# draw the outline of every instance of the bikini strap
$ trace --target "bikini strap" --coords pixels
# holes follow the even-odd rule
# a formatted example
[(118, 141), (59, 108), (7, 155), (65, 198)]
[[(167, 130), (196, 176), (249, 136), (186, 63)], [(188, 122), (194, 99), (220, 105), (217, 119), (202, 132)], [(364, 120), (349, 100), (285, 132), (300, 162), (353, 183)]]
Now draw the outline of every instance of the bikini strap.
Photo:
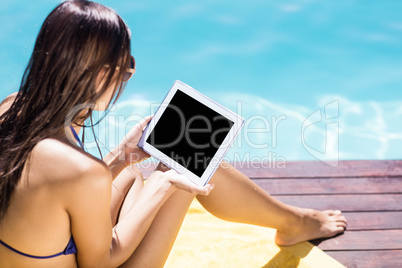
[(61, 255), (65, 255), (64, 251), (53, 255), (45, 256), (37, 256), (24, 253), (10, 246), (1, 240), (0, 239), (0, 244), (4, 245), (3, 246), (16, 253), (22, 255), (26, 257), (38, 259), (46, 259), (56, 257)]
[(70, 126), (70, 128), (75, 138), (78, 142), (81, 148), (84, 149), (84, 147), (78, 135), (72, 126)]

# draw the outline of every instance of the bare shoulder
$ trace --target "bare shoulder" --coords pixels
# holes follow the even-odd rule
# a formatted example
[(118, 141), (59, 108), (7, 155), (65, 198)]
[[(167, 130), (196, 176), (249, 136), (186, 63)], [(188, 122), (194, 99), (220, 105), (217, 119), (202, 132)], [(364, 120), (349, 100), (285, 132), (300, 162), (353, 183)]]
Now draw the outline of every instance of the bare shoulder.
[(18, 93), (16, 92), (11, 94), (3, 100), (0, 104), (0, 115), (1, 115), (5, 112), (10, 108)]
[(70, 184), (83, 183), (87, 180), (91, 180), (91, 178), (96, 178), (96, 181), (103, 180), (111, 180), (111, 172), (107, 165), (102, 161), (84, 152), (80, 149), (56, 139), (48, 138), (38, 143), (32, 151), (31, 163), (35, 166), (35, 169), (43, 180), (42, 183), (46, 183), (61, 182)]

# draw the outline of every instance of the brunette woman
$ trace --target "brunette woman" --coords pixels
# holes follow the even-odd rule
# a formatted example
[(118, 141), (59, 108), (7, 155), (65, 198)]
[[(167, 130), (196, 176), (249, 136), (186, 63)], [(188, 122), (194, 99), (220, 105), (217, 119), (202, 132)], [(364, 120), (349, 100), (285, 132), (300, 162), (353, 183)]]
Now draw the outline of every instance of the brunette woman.
[(94, 2), (82, 0), (70, 0), (62, 3), (54, 9), (46, 19), (38, 35), (30, 61), (23, 76), (19, 92), (8, 97), (0, 107), (0, 267), (162, 267), (174, 242), (186, 212), (193, 199), (197, 198), (206, 209), (216, 216), (227, 220), (277, 228), (276, 242), (281, 245), (289, 245), (315, 238), (332, 236), (346, 229), (346, 221), (339, 211), (327, 211), (321, 212), (289, 206), (271, 197), (245, 176), (227, 163), (222, 163), (208, 185), (200, 188), (176, 172), (166, 170), (161, 167), (150, 176), (144, 185), (142, 175), (133, 164), (150, 156), (139, 149), (136, 145), (149, 118), (145, 119), (134, 127), (120, 144), (101, 160), (90, 155), (81, 148), (78, 134), (86, 119), (90, 118), (93, 111), (105, 109), (118, 98), (127, 81), (135, 71), (135, 61), (130, 52), (130, 31), (121, 18), (112, 10)]

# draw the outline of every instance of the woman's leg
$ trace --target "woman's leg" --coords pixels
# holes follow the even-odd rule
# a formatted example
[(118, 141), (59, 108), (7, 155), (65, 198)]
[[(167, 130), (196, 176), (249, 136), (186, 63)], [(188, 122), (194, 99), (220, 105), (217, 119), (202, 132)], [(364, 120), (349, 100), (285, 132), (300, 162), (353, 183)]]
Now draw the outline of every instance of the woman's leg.
[[(276, 240), (278, 244), (289, 245), (316, 238), (330, 236), (343, 231), (346, 226), (346, 220), (337, 211), (330, 211), (322, 212), (290, 206), (282, 203), (270, 196), (243, 174), (227, 163), (223, 163), (210, 181), (216, 185), (209, 196), (196, 196), (201, 204), (214, 215), (223, 219), (232, 221), (252, 224), (274, 228), (278, 229)], [(194, 198), (194, 194), (179, 190), (170, 196), (159, 211), (145, 236), (133, 254), (121, 267), (162, 267), (167, 259), (190, 204)], [(125, 210), (130, 208), (132, 203), (140, 191), (140, 187), (132, 187), (127, 194), (121, 213), (122, 216)]]
[(178, 190), (171, 195), (158, 212), (148, 231), (139, 245), (132, 255), (121, 267), (163, 267), (168, 257), (188, 209), (195, 195), (181, 190)]
[[(196, 195), (181, 190), (177, 190), (167, 199), (158, 212), (145, 236), (137, 248), (132, 255), (121, 267), (163, 267), (168, 257), (188, 209), (195, 196)], [(133, 186), (128, 192), (121, 210), (120, 217), (124, 217), (124, 214), (129, 211), (136, 197), (141, 189), (140, 187), (136, 187), (134, 182)], [(159, 165), (158, 170), (167, 171), (167, 166)]]
[[(110, 211), (113, 224), (114, 226), (118, 221), (118, 219), (127, 212), (128, 207), (123, 205), (124, 200), (128, 198), (129, 199), (127, 203), (132, 204), (137, 194), (141, 189), (143, 185), (143, 178), (142, 174), (138, 168), (134, 166), (131, 166), (124, 169), (115, 179), (112, 184), (112, 195)], [(128, 194), (130, 190), (132, 193)]]
[(227, 163), (223, 162), (210, 181), (216, 185), (208, 196), (196, 196), (200, 203), (211, 213), (216, 216), (225, 220), (253, 224), (277, 229), (276, 242), (281, 245), (291, 245), (296, 243), (321, 237), (330, 237), (342, 232), (346, 227), (346, 219), (340, 213), (340, 211), (327, 211), (321, 212), (309, 209), (303, 209), (284, 204), (268, 194), (243, 174)]

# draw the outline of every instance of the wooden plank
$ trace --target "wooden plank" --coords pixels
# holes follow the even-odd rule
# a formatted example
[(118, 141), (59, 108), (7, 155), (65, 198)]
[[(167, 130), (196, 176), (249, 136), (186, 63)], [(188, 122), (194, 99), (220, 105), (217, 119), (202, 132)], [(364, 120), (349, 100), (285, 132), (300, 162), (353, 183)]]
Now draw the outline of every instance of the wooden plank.
[[(285, 168), (275, 168), (264, 166), (264, 163), (234, 163), (238, 168), (266, 191), (287, 204), (321, 210), (330, 209), (339, 209), (343, 211), (348, 220), (348, 229), (344, 234), (330, 239), (312, 241), (331, 256), (348, 267), (402, 267), (402, 160), (379, 161), (340, 161), (336, 167), (317, 161), (298, 161), (285, 163)], [(152, 165), (144, 169), (146, 174), (150, 174), (154, 167)]]
[[(241, 171), (250, 178), (258, 178), (303, 177), (367, 177), (402, 176), (402, 160), (357, 160), (355, 161), (339, 161), (336, 167), (331, 166), (321, 161), (286, 161), (283, 166), (275, 167), (266, 163), (254, 162), (232, 162), (231, 164)], [(156, 165), (156, 162), (147, 161), (136, 164), (144, 174), (145, 178), (149, 176)]]
[(318, 209), (316, 210), (338, 209), (344, 211), (350, 211), (354, 212), (359, 211), (402, 211), (402, 194), (374, 194), (360, 195), (347, 194), (343, 195), (272, 195), (276, 198), (284, 203), (300, 207)]
[(354, 161), (339, 161), (335, 167), (332, 166), (320, 161), (288, 161), (281, 166), (277, 167), (273, 167), (266, 163), (254, 162), (232, 163), (235, 167), (251, 178), (256, 178), (267, 177), (271, 178), (280, 177), (373, 177), (396, 176), (402, 176), (402, 160), (356, 160)]
[(395, 249), (402, 250), (402, 230), (398, 229), (399, 230), (385, 230), (363, 231), (347, 231), (343, 234), (339, 236), (329, 239), (322, 241), (312, 241), (313, 244), (318, 245), (319, 248), (323, 250), (397, 250)]
[(398, 229), (402, 229), (402, 211), (398, 211), (394, 212), (343, 212), (344, 216), (348, 219), (348, 231), (357, 230), (375, 230)]
[(402, 193), (402, 177), (371, 177), (369, 178), (365, 177), (363, 178), (278, 178), (262, 178), (252, 179), (254, 182), (267, 192), (271, 194), (314, 194), (335, 193), (339, 194), (358, 193)]
[(324, 251), (329, 255), (347, 267), (363, 268), (368, 267), (374, 267), (391, 268), (402, 267), (402, 250), (375, 250), (371, 251)]

